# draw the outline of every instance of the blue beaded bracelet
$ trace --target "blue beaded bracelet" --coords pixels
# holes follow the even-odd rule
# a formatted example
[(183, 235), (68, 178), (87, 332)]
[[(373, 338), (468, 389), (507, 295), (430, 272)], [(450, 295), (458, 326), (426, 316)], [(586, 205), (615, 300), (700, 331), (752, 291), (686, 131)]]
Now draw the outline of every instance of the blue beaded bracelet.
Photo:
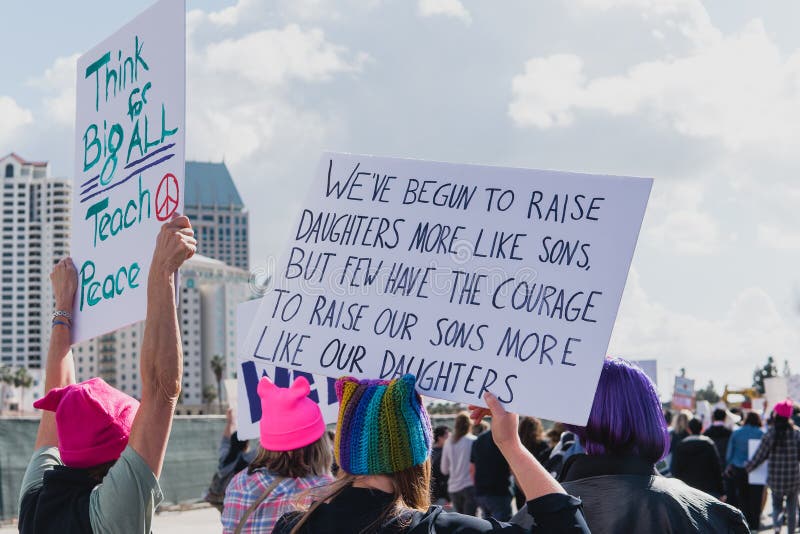
[(63, 325), (67, 327), (67, 328), (71, 328), (71, 326), (69, 323), (62, 321), (58, 320), (54, 320), (52, 324), (53, 328), (54, 327), (57, 325)]

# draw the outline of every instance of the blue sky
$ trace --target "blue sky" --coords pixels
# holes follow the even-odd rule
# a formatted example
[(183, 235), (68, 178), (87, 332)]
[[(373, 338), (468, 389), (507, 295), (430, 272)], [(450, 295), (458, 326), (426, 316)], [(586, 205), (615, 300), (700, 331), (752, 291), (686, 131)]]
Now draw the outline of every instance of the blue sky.
[[(501, 4), (468, 0), (233, 0), (224, 2), (189, 0), (188, 157), (218, 161), (224, 157), (253, 213), (252, 263), (257, 268), (282, 247), (288, 221), (297, 209), (321, 149), (451, 161), (654, 177), (656, 181), (610, 350), (633, 359), (659, 358), (662, 391), (669, 390), (670, 375), (682, 367), (701, 382), (748, 384), (753, 368), (770, 354), (800, 370), (798, 323), (800, 231), (795, 219), (800, 193), (797, 141), (800, 128), (800, 39), (794, 23), (800, 18), (800, 5), (790, 0), (762, 3), (733, 0), (639, 0), (511, 1)], [(59, 176), (71, 174), (74, 59), (151, 3), (139, 0), (124, 2), (34, 0), (4, 4), (5, 26), (0, 36), (3, 75), (0, 79), (0, 153), (15, 151), (28, 158), (50, 160)]]

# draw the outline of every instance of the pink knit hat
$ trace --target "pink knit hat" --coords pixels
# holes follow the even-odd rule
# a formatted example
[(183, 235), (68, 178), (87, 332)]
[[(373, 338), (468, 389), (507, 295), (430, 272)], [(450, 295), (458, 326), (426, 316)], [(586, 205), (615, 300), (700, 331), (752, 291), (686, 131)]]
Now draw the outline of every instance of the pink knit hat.
[(260, 421), (260, 443), (265, 449), (273, 451), (288, 451), (301, 448), (318, 440), (327, 430), (319, 406), (308, 397), (310, 386), (306, 378), (297, 377), (289, 388), (281, 388), (272, 383), (267, 377), (262, 377), (257, 388), (262, 407), (262, 417)]
[(783, 401), (778, 403), (774, 407), (774, 411), (776, 415), (787, 418), (791, 418), (793, 411), (793, 401), (788, 398)]
[(128, 443), (133, 420), (139, 406), (139, 402), (105, 383), (101, 378), (94, 378), (83, 382), (53, 389), (33, 404), (35, 408), (55, 412), (60, 453), (61, 459), (66, 466), (77, 468), (88, 468), (118, 459)]

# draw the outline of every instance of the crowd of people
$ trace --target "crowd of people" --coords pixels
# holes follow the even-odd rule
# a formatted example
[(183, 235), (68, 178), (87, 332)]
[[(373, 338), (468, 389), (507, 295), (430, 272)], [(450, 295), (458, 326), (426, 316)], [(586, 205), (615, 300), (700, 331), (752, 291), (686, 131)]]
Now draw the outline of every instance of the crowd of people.
[[(640, 368), (620, 358), (605, 359), (586, 426), (555, 425), (545, 434), (541, 421), (507, 412), (492, 392), (484, 394), (485, 408), (473, 406), (456, 416), (452, 427), (433, 426), (410, 375), (386, 381), (342, 377), (335, 382), (340, 412), (333, 435), (328, 431), (318, 405), (309, 398), (309, 383), (302, 377), (281, 389), (264, 376), (257, 387), (263, 410), (258, 447), (250, 448), (238, 439), (230, 416), (220, 443), (220, 462), (207, 499), (220, 510), (223, 532), (295, 534), (330, 533), (603, 533), (651, 532), (678, 533), (745, 533), (758, 528), (764, 487), (749, 484), (747, 474), (768, 460), (767, 485), (772, 492), (773, 524), (795, 528), (800, 477), (800, 432), (794, 428), (792, 401), (777, 404), (764, 427), (758, 414), (716, 410), (708, 429), (689, 411), (665, 416), (654, 385)], [(162, 499), (159, 478), (181, 384), (183, 355), (174, 296), (174, 273), (197, 247), (188, 218), (178, 217), (162, 226), (149, 270), (147, 317), (140, 359), (142, 398), (138, 402), (97, 378), (76, 384), (70, 345), (71, 311), (77, 286), (77, 274), (70, 259), (61, 260), (51, 275), (56, 303), (45, 377), (46, 395), (34, 405), (43, 410), (34, 451), (24, 477), (19, 503), (19, 530), (23, 533), (149, 533), (153, 514)], [(751, 439), (762, 439), (751, 460), (747, 448)]]
[[(793, 533), (798, 523), (798, 492), (800, 488), (800, 432), (795, 425), (800, 421), (800, 408), (789, 399), (776, 403), (765, 423), (758, 412), (718, 407), (713, 411), (711, 424), (704, 430), (702, 421), (686, 409), (679, 412), (670, 430), (672, 446), (670, 460), (663, 466), (663, 472), (738, 508), (743, 514), (750, 529), (756, 531), (760, 526), (760, 517), (766, 501), (765, 487), (769, 488), (772, 499), (772, 525), (778, 533), (782, 524), (786, 524), (788, 532)], [(768, 460), (766, 484), (750, 483), (749, 473)], [(754, 454), (750, 449), (752, 440), (759, 444)], [(667, 413), (667, 420), (671, 421), (671, 415)]]

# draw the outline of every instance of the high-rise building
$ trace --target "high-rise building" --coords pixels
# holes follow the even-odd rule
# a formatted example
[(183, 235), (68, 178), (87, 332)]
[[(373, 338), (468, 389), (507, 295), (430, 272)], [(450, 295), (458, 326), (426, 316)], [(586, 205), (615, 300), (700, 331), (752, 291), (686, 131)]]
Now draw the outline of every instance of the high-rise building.
[(70, 201), (71, 183), (69, 179), (51, 177), (49, 162), (30, 162), (13, 153), (0, 159), (0, 171), (2, 178), (2, 230), (0, 239), (2, 255), (0, 294), (0, 365), (23, 366), (33, 369), (43, 368), (43, 359), (49, 340), (53, 299), (49, 276), (52, 267), (59, 259), (67, 254), (70, 234)]
[(224, 163), (211, 163), (187, 161), (184, 199), (185, 213), (191, 220), (198, 239), (198, 253), (221, 261), (231, 266), (246, 270), (249, 270), (249, 215), (230, 174)]
[[(203, 391), (206, 386), (217, 386), (211, 366), (211, 359), (216, 355), (222, 356), (226, 363), (223, 378), (233, 378), (236, 368), (236, 306), (254, 297), (249, 282), (248, 272), (207, 257), (196, 255), (182, 265), (180, 272), (179, 318), (184, 354), (184, 374), (182, 388), (182, 410), (202, 411), (204, 403)], [(108, 383), (135, 397), (140, 398), (139, 358), (145, 322), (139, 322), (75, 346), (74, 353), (78, 379), (83, 380), (99, 375)]]

